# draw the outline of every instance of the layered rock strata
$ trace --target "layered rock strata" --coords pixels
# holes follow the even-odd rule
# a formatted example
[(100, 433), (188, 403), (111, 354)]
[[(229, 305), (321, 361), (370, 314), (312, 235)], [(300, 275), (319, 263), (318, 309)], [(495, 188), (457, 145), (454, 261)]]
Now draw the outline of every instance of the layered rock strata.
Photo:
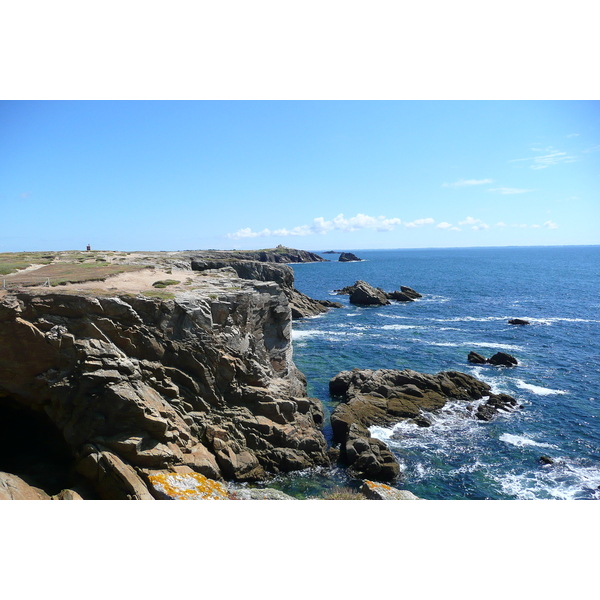
[(192, 258), (191, 263), (192, 270), (197, 271), (232, 269), (238, 277), (249, 280), (268, 281), (274, 281), (281, 286), (289, 302), (293, 319), (303, 318), (327, 312), (331, 308), (341, 308), (340, 303), (323, 300), (315, 300), (298, 291), (294, 286), (294, 273), (292, 268), (285, 264), (275, 264), (250, 260), (220, 260), (200, 258)]
[(431, 375), (408, 370), (355, 370), (341, 372), (330, 380), (329, 387), (331, 395), (342, 400), (331, 415), (334, 442), (340, 443), (340, 461), (347, 466), (350, 473), (357, 477), (374, 479), (378, 481), (391, 481), (398, 477), (399, 471), (398, 463), (385, 443), (372, 437), (368, 427), (376, 426), (389, 427), (403, 420), (410, 420), (421, 427), (431, 425), (425, 413), (434, 413), (442, 408), (449, 399), (470, 402), (484, 399), (474, 409), (476, 419), (490, 420), (501, 411), (513, 410), (517, 405), (517, 400), (505, 394), (493, 394), (489, 385), (467, 374), (452, 371)]
[(73, 468), (90, 483), (101, 498), (146, 499), (160, 497), (150, 477), (164, 472), (199, 473), (213, 479), (244, 481), (260, 479), (269, 474), (328, 464), (326, 442), (320, 430), (323, 418), (320, 401), (306, 397), (305, 379), (292, 362), (290, 304), (281, 286), (274, 282), (262, 282), (222, 276), (203, 292), (181, 292), (166, 300), (136, 295), (109, 296), (83, 293), (23, 292), (5, 295), (0, 301), (0, 412), (7, 401), (44, 416), (59, 431), (72, 453)]

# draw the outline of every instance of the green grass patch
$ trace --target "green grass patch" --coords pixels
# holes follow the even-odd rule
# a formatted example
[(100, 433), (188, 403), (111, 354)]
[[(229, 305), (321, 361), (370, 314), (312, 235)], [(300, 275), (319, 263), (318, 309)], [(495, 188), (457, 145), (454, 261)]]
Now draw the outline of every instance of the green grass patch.
[(326, 500), (365, 500), (366, 498), (363, 494), (356, 490), (348, 487), (334, 487), (322, 495), (321, 499)]
[(151, 298), (164, 299), (171, 299), (175, 298), (175, 294), (171, 292), (155, 290), (151, 290), (149, 291), (143, 291), (142, 294), (143, 296)]
[(175, 285), (179, 284), (181, 282), (178, 280), (168, 279), (166, 280), (160, 280), (153, 283), (152, 286), (156, 288), (164, 288), (168, 286)]

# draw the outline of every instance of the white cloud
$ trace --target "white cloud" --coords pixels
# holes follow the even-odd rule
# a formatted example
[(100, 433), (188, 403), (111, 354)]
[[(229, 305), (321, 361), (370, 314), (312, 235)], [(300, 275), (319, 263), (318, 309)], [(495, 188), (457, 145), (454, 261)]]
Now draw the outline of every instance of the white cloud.
[(474, 230), (478, 230), (489, 229), (489, 225), (488, 225), (479, 219), (475, 219), (469, 216), (464, 221), (460, 221), (458, 225), (463, 225), (469, 226)]
[(558, 227), (559, 226), (555, 223), (551, 221), (546, 221), (543, 225), (543, 227), (550, 229), (557, 229)]
[(469, 216), (463, 221), (459, 222), (459, 225), (475, 225), (482, 222), (480, 219), (475, 219)]
[(483, 179), (481, 180), (471, 179), (469, 180), (459, 180), (453, 183), (446, 183), (442, 184), (442, 187), (453, 187), (451, 188), (470, 186), (476, 185), (489, 184), (494, 181), (491, 179)]
[(440, 222), (436, 227), (436, 228), (441, 229), (448, 229), (452, 228), (452, 224), (447, 222)]
[[(327, 222), (323, 217), (314, 218), (312, 225), (304, 225), (295, 227), (291, 229), (281, 228), (274, 230), (264, 229), (257, 233), (248, 228), (243, 228), (234, 233), (229, 233), (226, 237), (233, 239), (263, 237), (273, 236), (277, 237), (302, 236), (317, 234), (323, 235), (332, 230), (351, 232), (363, 229), (371, 229), (377, 231), (390, 231), (403, 223), (400, 218), (388, 218), (384, 216), (374, 217), (359, 213), (355, 216), (347, 219), (341, 214)], [(414, 222), (417, 226), (433, 222), (433, 219), (421, 219)]]
[(227, 234), (227, 237), (231, 239), (251, 238), (262, 237), (267, 237), (271, 235), (271, 231), (269, 229), (265, 229), (260, 232), (254, 232), (249, 228), (244, 228), (239, 230), (233, 234)]
[(506, 224), (505, 223), (501, 221), (496, 224), (496, 227), (506, 227)]
[(574, 134), (570, 134), (565, 137), (570, 138), (575, 137), (581, 135), (577, 133), (572, 133)]
[(553, 151), (552, 146), (543, 150), (535, 148), (530, 149), (533, 151), (540, 151), (551, 152), (548, 154), (527, 158), (509, 160), (509, 162), (522, 162), (533, 161), (533, 164), (529, 168), (537, 170), (547, 168), (547, 167), (561, 163), (567, 163), (576, 162), (578, 159), (574, 156), (569, 155), (565, 152)]
[(540, 225), (534, 224), (535, 225), (531, 225), (531, 228), (537, 229), (540, 228)]
[(501, 188), (492, 188), (487, 191), (494, 192), (498, 192), (502, 194), (517, 194), (529, 192), (533, 191), (535, 190), (526, 189), (522, 189), (503, 187), (499, 187)]
[(593, 152), (600, 151), (600, 145), (596, 145), (589, 148), (582, 150), (583, 153), (589, 153)]
[(430, 218), (425, 218), (423, 219), (418, 219), (412, 222), (406, 223), (405, 222), (405, 227), (409, 228), (413, 228), (420, 227), (424, 225), (427, 225), (435, 223), (434, 219)]

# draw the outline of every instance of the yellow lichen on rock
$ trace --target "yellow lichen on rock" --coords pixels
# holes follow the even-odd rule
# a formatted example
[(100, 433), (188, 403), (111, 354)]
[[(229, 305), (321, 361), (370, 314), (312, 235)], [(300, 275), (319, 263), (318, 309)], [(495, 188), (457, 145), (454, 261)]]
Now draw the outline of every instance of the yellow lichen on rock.
[(162, 497), (166, 499), (181, 500), (224, 500), (228, 499), (228, 494), (224, 485), (216, 481), (210, 479), (199, 473), (161, 473), (148, 476), (149, 482), (153, 489)]

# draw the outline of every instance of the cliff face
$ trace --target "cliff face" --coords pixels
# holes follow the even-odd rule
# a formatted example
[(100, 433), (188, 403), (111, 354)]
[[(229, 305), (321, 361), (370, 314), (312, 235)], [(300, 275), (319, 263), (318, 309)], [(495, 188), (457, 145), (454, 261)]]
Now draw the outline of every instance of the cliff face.
[(215, 270), (227, 268), (233, 269), (239, 278), (262, 281), (274, 281), (282, 287), (290, 305), (293, 319), (303, 318), (327, 312), (329, 308), (338, 308), (343, 306), (339, 303), (325, 300), (315, 300), (298, 291), (294, 286), (294, 270), (286, 264), (272, 264), (255, 260), (209, 259), (196, 257), (191, 259), (191, 269), (195, 271)]
[(219, 251), (215, 250), (209, 251), (201, 251), (196, 254), (200, 258), (222, 260), (227, 259), (246, 260), (250, 260), (262, 262), (283, 263), (327, 262), (327, 260), (312, 252), (285, 247), (280, 245), (276, 248), (261, 250), (239, 250)]
[(319, 401), (306, 397), (304, 377), (293, 364), (291, 345), (291, 309), (285, 293), (277, 283), (244, 280), (227, 276), (214, 277), (213, 286), (200, 292), (180, 292), (168, 300), (129, 295), (113, 296), (83, 293), (17, 292), (0, 298), (0, 410), (9, 405), (30, 414), (45, 414), (50, 425), (60, 432), (72, 454), (73, 468), (85, 478), (102, 498), (152, 498), (149, 478), (159, 472), (198, 472), (212, 478), (242, 481), (260, 479), (267, 473), (284, 472), (328, 463), (325, 439), (320, 431), (323, 415)]

